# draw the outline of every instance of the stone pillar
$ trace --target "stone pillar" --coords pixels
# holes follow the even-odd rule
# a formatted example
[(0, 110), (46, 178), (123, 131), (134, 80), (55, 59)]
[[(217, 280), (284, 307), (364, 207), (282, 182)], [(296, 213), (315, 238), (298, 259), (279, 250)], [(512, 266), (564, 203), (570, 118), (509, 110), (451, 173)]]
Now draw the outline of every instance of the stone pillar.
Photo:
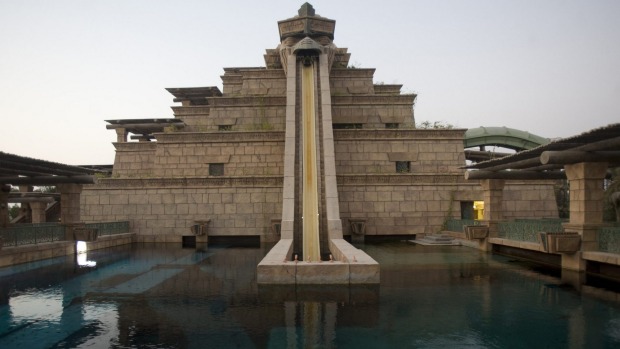
[[(487, 179), (479, 181), (483, 190), (483, 197), (485, 205), (484, 210), (483, 223), (489, 226), (489, 237), (497, 237), (499, 229), (499, 222), (503, 220), (504, 216), (503, 211), (503, 192), (505, 181), (500, 179)], [(481, 246), (481, 249), (488, 251), (492, 248), (487, 238)]]
[[(29, 202), (21, 202), (20, 214), (24, 216), (26, 222), (32, 222), (32, 216), (31, 207)], [(19, 192), (24, 194), (34, 191), (34, 187), (30, 185), (19, 185), (18, 188), (19, 188)]]
[(295, 136), (296, 126), (295, 118), (296, 98), (296, 60), (295, 55), (287, 55), (284, 53), (287, 58), (286, 60), (288, 64), (286, 78), (287, 83), (286, 112), (285, 146), (284, 161), (283, 205), (281, 223), (281, 239), (294, 239), (294, 218), (295, 196), (295, 154), (296, 140)]
[(0, 227), (4, 228), (8, 227), (9, 223), (9, 214), (8, 199), (11, 188), (12, 187), (9, 185), (4, 184), (0, 186)]
[(37, 201), (35, 202), (31, 202), (29, 203), (31, 210), (31, 219), (32, 223), (45, 223), (46, 221), (46, 213), (45, 211), (47, 206), (47, 202), (41, 201)]
[(328, 239), (343, 239), (342, 223), (340, 217), (339, 201), (337, 187), (334, 142), (332, 124), (332, 114), (331, 95), (329, 79), (329, 57), (325, 52), (319, 55), (319, 70), (321, 106), (321, 112), (323, 131), (322, 147), (323, 153), (324, 175), (325, 197), (326, 210), (328, 223)]
[(126, 128), (118, 128), (114, 130), (116, 130), (117, 138), (117, 142), (119, 143), (123, 143), (127, 142), (128, 132)]
[(66, 232), (66, 240), (73, 240), (73, 227), (81, 223), (80, 212), (80, 196), (83, 186), (80, 184), (58, 184), (57, 188), (61, 195), (61, 223), (67, 227)]
[[(565, 231), (570, 232), (576, 232), (580, 234), (582, 239), (581, 248), (582, 251), (594, 251), (598, 249), (598, 241), (597, 232), (603, 223), (604, 195), (603, 185), (608, 165), (607, 163), (579, 163), (564, 166), (566, 175), (570, 186), (570, 221), (564, 224)], [(573, 254), (562, 254), (562, 268), (580, 271), (585, 271), (585, 262), (581, 257), (581, 251)]]

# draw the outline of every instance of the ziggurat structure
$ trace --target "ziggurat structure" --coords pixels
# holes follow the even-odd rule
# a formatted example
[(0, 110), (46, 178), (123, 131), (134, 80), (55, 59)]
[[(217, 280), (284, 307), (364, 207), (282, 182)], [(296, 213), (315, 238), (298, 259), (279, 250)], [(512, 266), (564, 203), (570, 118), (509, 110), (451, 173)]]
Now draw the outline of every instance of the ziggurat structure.
[[(369, 271), (356, 274), (350, 269), (347, 283), (378, 282), (378, 267), (372, 259), (347, 243), (343, 238), (363, 234), (366, 239), (393, 237), (408, 239), (440, 231), (446, 217), (463, 215), (466, 205), (483, 198), (479, 185), (464, 179), (463, 129), (416, 129), (413, 109), (416, 94), (401, 94), (401, 85), (373, 84), (374, 69), (349, 67), (350, 52), (334, 44), (335, 21), (317, 15), (307, 2), (295, 17), (278, 22), (280, 41), (276, 48), (266, 50), (264, 67), (224, 68), (223, 87), (167, 88), (179, 105), (172, 107), (174, 118), (147, 120), (110, 120), (108, 127), (117, 131), (116, 154), (112, 176), (83, 189), (81, 218), (86, 222), (129, 220), (139, 242), (182, 242), (198, 224), (207, 228), (209, 239), (242, 238), (263, 242), (279, 242), (270, 254), (273, 260), (292, 260), (296, 254), (300, 260), (334, 259), (345, 264), (354, 260), (365, 265)], [(505, 215), (540, 217), (557, 215), (552, 187), (547, 183), (507, 184), (504, 195), (513, 198)], [(267, 271), (267, 282), (288, 283), (280, 272)], [(207, 235), (197, 235), (197, 242), (206, 241)], [(309, 283), (318, 281), (308, 276)]]

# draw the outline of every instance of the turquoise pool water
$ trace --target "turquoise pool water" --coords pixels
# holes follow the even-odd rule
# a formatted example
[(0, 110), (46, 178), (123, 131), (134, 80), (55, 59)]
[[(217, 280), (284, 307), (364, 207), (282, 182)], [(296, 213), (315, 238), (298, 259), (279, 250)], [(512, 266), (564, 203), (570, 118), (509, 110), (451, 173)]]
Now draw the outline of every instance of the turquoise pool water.
[(612, 290), (583, 285), (572, 286), (555, 271), (543, 270), (510, 258), (482, 253), (469, 248), (410, 245), (403, 242), (363, 246), (364, 250), (381, 263), (381, 285), (374, 287), (258, 287), (254, 270), (268, 248), (212, 247), (203, 250), (151, 244), (130, 246), (89, 252), (79, 263), (73, 258), (62, 258), (0, 269), (0, 348), (391, 348), (620, 348), (620, 297)]

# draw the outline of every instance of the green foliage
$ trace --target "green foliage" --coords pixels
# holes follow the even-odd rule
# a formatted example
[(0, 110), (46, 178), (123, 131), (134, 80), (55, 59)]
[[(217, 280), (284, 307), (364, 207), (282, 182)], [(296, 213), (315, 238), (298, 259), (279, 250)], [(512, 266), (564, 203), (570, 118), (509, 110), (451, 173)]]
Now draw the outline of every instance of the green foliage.
[(451, 129), (455, 128), (455, 126), (446, 122), (442, 121), (437, 121), (433, 122), (429, 121), (423, 121), (423, 122), (416, 124), (416, 128), (421, 129)]
[(356, 69), (361, 68), (361, 64), (360, 63), (356, 61), (357, 62), (351, 63), (347, 66), (347, 69)]
[(447, 230), (448, 222), (452, 217), (453, 213), (453, 204), (455, 200), (455, 196), (456, 192), (457, 191), (453, 190), (450, 193), (449, 201), (449, 205), (445, 215), (444, 220), (440, 229), (442, 229), (439, 231), (442, 231)]
[(559, 218), (565, 219), (569, 218), (570, 204), (569, 189), (569, 185), (568, 180), (562, 180), (557, 182), (554, 186), (554, 191), (556, 200), (556, 204), (558, 209)]
[(620, 192), (620, 166), (615, 168), (611, 169), (611, 179), (606, 180), (605, 184), (604, 203), (604, 208), (603, 217), (604, 221), (620, 221), (620, 207), (615, 206), (611, 199), (611, 195), (616, 192)]
[(178, 131), (182, 128), (176, 125), (170, 125), (163, 128), (164, 133), (173, 133)]
[(56, 193), (57, 191), (57, 190), (56, 186), (37, 186), (36, 189), (32, 190), (35, 192), (48, 193)]
[(21, 208), (19, 204), (15, 204), (11, 206), (10, 206), (8, 214), (9, 214), (9, 219), (12, 220), (16, 218), (19, 215), (20, 211)]

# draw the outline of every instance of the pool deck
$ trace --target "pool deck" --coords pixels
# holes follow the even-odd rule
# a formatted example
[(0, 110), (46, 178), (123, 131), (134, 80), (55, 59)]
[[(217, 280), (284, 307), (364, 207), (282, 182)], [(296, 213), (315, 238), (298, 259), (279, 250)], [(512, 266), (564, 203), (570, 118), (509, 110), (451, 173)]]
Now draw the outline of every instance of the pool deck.
[[(14, 247), (10, 247), (4, 246), (0, 251), (0, 267), (4, 267), (47, 259), (75, 254), (75, 241), (61, 241), (56, 242), (26, 245)], [(93, 250), (134, 243), (135, 239), (135, 233), (120, 234), (101, 236), (95, 241), (91, 242), (87, 242), (87, 246), (88, 250)]]

